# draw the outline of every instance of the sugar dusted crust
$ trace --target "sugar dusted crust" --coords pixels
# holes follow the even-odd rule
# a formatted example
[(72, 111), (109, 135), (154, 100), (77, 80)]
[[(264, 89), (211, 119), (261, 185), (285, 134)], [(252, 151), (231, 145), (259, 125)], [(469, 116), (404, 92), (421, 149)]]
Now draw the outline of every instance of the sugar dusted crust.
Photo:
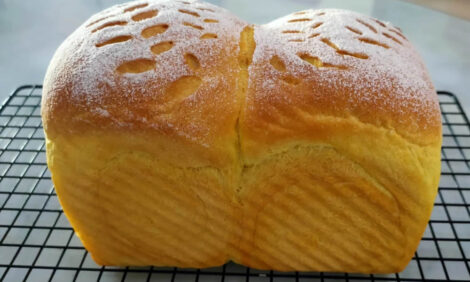
[[(214, 136), (233, 128), (238, 110), (238, 102), (234, 87), (238, 73), (237, 53), (240, 32), (245, 24), (221, 8), (205, 3), (194, 1), (138, 1), (112, 7), (93, 16), (75, 31), (58, 49), (50, 65), (45, 81), (43, 108), (44, 126), (51, 137), (57, 132), (79, 132), (90, 129), (129, 130), (148, 130), (184, 139), (205, 147), (214, 145)], [(220, 124), (213, 123), (215, 119), (221, 120)]]
[[(335, 117), (348, 119), (353, 118), (365, 123), (395, 131), (413, 143), (428, 144), (440, 139), (440, 113), (436, 94), (427, 72), (418, 54), (399, 29), (390, 24), (349, 11), (330, 9), (323, 10), (307, 10), (291, 14), (256, 28), (254, 38), (256, 46), (250, 71), (250, 88), (246, 97), (246, 134), (253, 138), (260, 138), (268, 136), (271, 141), (292, 136), (292, 124), (299, 125), (302, 115)], [(266, 135), (266, 128), (279, 128)], [(271, 142), (265, 139), (261, 142)]]
[[(55, 122), (67, 131), (81, 130), (93, 123), (93, 128), (127, 130), (157, 129), (183, 136), (207, 146), (210, 134), (216, 134), (209, 122), (227, 112), (237, 115), (246, 95), (234, 93), (219, 94), (235, 87), (239, 72), (237, 58), (240, 33), (248, 24), (239, 20), (224, 9), (198, 1), (137, 1), (112, 7), (92, 17), (74, 32), (60, 47), (51, 63), (45, 82), (43, 115), (46, 127)], [(389, 24), (349, 11), (328, 9), (324, 10), (307, 10), (291, 14), (265, 25), (255, 27), (254, 38), (255, 48), (249, 73), (249, 90), (246, 99), (248, 122), (272, 122), (270, 107), (308, 106), (311, 113), (338, 116), (354, 116), (365, 122), (393, 128), (421, 143), (421, 135), (438, 135), (440, 128), (440, 116), (437, 97), (425, 68), (417, 53), (399, 29)], [(195, 108), (208, 108), (203, 116), (192, 116), (202, 122), (195, 128), (181, 123), (181, 116), (193, 115)], [(182, 96), (172, 93), (168, 86), (178, 81), (191, 83), (187, 93)]]

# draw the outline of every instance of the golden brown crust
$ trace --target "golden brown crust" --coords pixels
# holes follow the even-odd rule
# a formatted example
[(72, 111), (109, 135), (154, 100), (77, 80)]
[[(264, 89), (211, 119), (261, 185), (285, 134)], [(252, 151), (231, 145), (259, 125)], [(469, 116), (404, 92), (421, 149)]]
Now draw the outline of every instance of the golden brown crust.
[[(223, 154), (222, 149), (235, 142), (236, 136), (233, 130), (238, 114), (238, 99), (235, 86), (238, 74), (238, 57), (225, 54), (238, 54), (238, 39), (243, 23), (222, 9), (205, 3), (196, 3), (189, 5), (177, 2), (158, 1), (131, 11), (126, 10), (126, 6), (109, 9), (93, 17), (76, 30), (58, 49), (49, 67), (45, 80), (42, 112), (45, 129), (50, 139), (59, 134), (79, 134), (87, 131), (148, 132), (168, 136), (179, 141), (197, 145), (216, 154)], [(129, 40), (115, 42), (100, 46), (99, 44), (122, 34), (131, 36)], [(135, 16), (148, 11), (157, 11), (154, 17), (143, 20), (134, 20)], [(207, 40), (199, 38), (208, 33), (215, 35)], [(107, 24), (121, 22), (126, 25), (107, 26)], [(149, 33), (148, 29), (156, 26), (160, 28)], [(201, 28), (193, 28), (189, 23)], [(102, 21), (95, 21), (104, 17)]]
[(88, 20), (61, 45), (50, 64), (45, 80), (42, 113), (48, 146), (48, 162), (59, 198), (69, 219), (96, 260), (101, 264), (135, 265), (149, 264), (194, 267), (217, 266), (230, 259), (248, 266), (265, 269), (370, 272), (395, 272), (404, 268), (413, 255), (430, 215), (439, 179), (440, 165), (441, 123), (437, 96), (421, 59), (400, 31), (388, 24), (351, 12), (339, 10), (301, 11), (261, 26), (251, 26), (218, 7), (196, 1), (148, 1), (130, 3), (105, 10)]
[[(389, 24), (380, 24), (364, 16), (351, 12), (339, 10), (322, 10), (318, 11), (306, 11), (299, 15), (290, 15), (255, 29), (256, 48), (253, 63), (250, 67), (250, 75), (249, 88), (246, 97), (246, 110), (241, 118), (244, 125), (241, 135), (251, 143), (246, 144), (245, 150), (255, 153), (260, 151), (257, 147), (247, 147), (253, 142), (260, 142), (261, 147), (278, 142), (289, 142), (289, 140), (308, 140), (313, 141), (321, 137), (313, 118), (328, 118), (353, 119), (398, 133), (412, 143), (426, 145), (439, 143), (441, 138), (441, 128), (440, 111), (436, 94), (424, 65), (411, 44), (396, 30)], [(393, 30), (395, 34), (400, 40), (390, 35)], [(364, 37), (370, 41), (364, 42)]]
[[(219, 130), (237, 118), (238, 98), (233, 91), (238, 74), (237, 57), (225, 55), (238, 53), (238, 37), (245, 24), (214, 5), (209, 12), (202, 10), (205, 4), (196, 4), (188, 10), (180, 9), (189, 5), (179, 4), (167, 7), (161, 2), (129, 10), (125, 6), (106, 10), (100, 15), (95, 16), (77, 30), (59, 49), (54, 57), (45, 80), (43, 113), (46, 130), (54, 121), (49, 134), (62, 125), (61, 133), (89, 129), (158, 130), (162, 133), (185, 134), (201, 139), (219, 134)], [(364, 122), (395, 130), (417, 143), (428, 144), (440, 136), (440, 115), (436, 94), (423, 64), (411, 45), (400, 32), (389, 25), (384, 26), (359, 14), (338, 10), (319, 10), (290, 15), (264, 26), (256, 27), (255, 40), (257, 46), (254, 61), (250, 66), (249, 89), (245, 103), (250, 109), (243, 118), (249, 125), (246, 131), (264, 130), (267, 124), (276, 124), (280, 127), (291, 128), (290, 124), (279, 124), (279, 116), (283, 115), (283, 122), (298, 122), (298, 116), (293, 111), (320, 115), (359, 119)], [(201, 82), (195, 82), (185, 98), (172, 93), (170, 85), (182, 79), (181, 84), (189, 88), (186, 77), (192, 77)], [(131, 62), (130, 66), (145, 69), (145, 62), (138, 64), (143, 58), (150, 61), (152, 68), (137, 75), (120, 72), (123, 62)], [(110, 43), (103, 46), (98, 45), (117, 34), (130, 34), (130, 39)], [(154, 18), (138, 21), (131, 18), (148, 11), (158, 11)], [(162, 27), (155, 38), (145, 38), (144, 31), (153, 26)], [(151, 49), (163, 43), (169, 43), (164, 52), (154, 56)], [(188, 26), (188, 20), (184, 16), (193, 17), (203, 30)], [(127, 58), (131, 52), (122, 50), (130, 47), (139, 50), (131, 61)], [(188, 54), (198, 61), (196, 69), (187, 60)], [(209, 40), (196, 38), (210, 33), (218, 37)], [(278, 59), (283, 68), (279, 70), (272, 63), (273, 58)], [(359, 42), (364, 37), (377, 44)], [(110, 26), (106, 24), (122, 22), (127, 25)], [(365, 49), (356, 53), (357, 43)], [(187, 14), (193, 9), (198, 17)], [(188, 128), (189, 121), (194, 128)], [(103, 28), (93, 32), (98, 27)]]

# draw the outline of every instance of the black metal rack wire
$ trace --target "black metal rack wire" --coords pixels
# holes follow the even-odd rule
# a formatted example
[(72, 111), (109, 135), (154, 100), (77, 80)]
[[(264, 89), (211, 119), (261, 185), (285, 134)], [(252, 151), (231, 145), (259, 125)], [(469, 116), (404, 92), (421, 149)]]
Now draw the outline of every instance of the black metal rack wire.
[(25, 85), (13, 92), (0, 109), (0, 281), (179, 281), (312, 281), (470, 281), (470, 123), (456, 97), (450, 92), (438, 91), (442, 115), (443, 125), (442, 172), (439, 192), (430, 222), (415, 256), (406, 269), (401, 273), (382, 275), (370, 275), (335, 273), (295, 272), (291, 273), (255, 270), (231, 263), (210, 269), (189, 269), (153, 267), (137, 268), (102, 267), (95, 264), (74, 233), (63, 213), (57, 199), (46, 164), (44, 138), (40, 115), (41, 85)]

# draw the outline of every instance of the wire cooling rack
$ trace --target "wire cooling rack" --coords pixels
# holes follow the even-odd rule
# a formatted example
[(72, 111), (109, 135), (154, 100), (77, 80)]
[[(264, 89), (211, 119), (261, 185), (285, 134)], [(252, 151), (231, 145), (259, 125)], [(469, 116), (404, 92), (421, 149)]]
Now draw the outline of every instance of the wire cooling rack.
[(0, 109), (0, 281), (87, 281), (228, 281), (274, 281), (278, 282), (297, 281), (470, 281), (470, 124), (455, 96), (448, 92), (438, 92), (442, 114), (443, 126), (442, 173), (439, 192), (430, 222), (415, 256), (406, 269), (402, 273), (383, 275), (369, 275), (336, 273), (259, 271), (231, 263), (216, 268), (202, 269), (159, 268), (155, 267), (135, 268), (102, 267), (95, 264), (74, 233), (60, 207), (46, 166), (44, 138), (40, 115), (41, 85), (26, 85), (14, 91)]

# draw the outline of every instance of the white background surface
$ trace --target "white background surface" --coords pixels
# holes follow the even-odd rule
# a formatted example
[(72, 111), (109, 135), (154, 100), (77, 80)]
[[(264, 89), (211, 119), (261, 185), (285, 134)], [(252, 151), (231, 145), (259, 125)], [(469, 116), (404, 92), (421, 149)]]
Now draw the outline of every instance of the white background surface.
[[(470, 112), (470, 22), (412, 4), (400, 1), (384, 0), (358, 0), (352, 1), (324, 0), (210, 0), (208, 2), (227, 8), (240, 17), (253, 23), (264, 23), (291, 12), (309, 8), (344, 8), (370, 15), (385, 21), (389, 21), (403, 29), (404, 33), (420, 52), (430, 72), (436, 88), (455, 92), (464, 105), (466, 112)], [(22, 84), (42, 82), (48, 63), (57, 47), (68, 35), (91, 15), (111, 5), (126, 1), (101, 0), (62, 1), (58, 0), (29, 0), (25, 1), (7, 0), (0, 0), (0, 101), (4, 99), (13, 89)]]

